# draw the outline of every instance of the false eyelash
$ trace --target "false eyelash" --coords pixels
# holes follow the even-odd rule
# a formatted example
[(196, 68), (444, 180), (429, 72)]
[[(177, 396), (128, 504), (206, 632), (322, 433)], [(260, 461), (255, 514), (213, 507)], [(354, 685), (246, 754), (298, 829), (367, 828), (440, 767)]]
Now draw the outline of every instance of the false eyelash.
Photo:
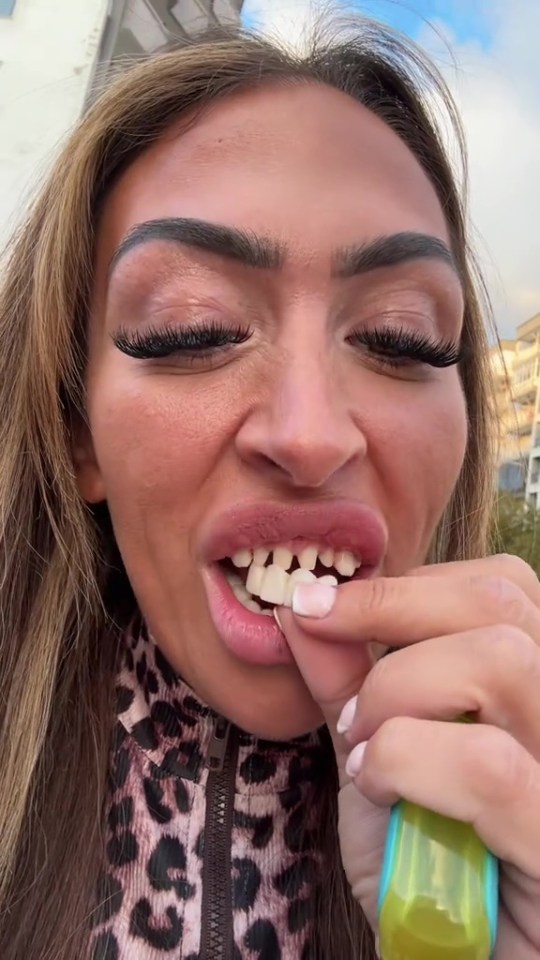
[(224, 325), (212, 320), (194, 325), (162, 328), (150, 328), (144, 331), (131, 331), (121, 330), (112, 336), (114, 343), (122, 352), (135, 359), (161, 359), (176, 354), (189, 354), (194, 355), (207, 353), (230, 346), (245, 343), (252, 335), (249, 329), (240, 325)]
[(462, 349), (460, 345), (448, 340), (437, 342), (423, 334), (403, 328), (394, 328), (386, 326), (378, 329), (357, 330), (348, 336), (348, 342), (354, 345), (361, 345), (366, 347), (379, 359), (383, 362), (398, 366), (403, 362), (410, 361), (421, 363), (440, 368), (448, 367), (457, 364), (462, 358)]

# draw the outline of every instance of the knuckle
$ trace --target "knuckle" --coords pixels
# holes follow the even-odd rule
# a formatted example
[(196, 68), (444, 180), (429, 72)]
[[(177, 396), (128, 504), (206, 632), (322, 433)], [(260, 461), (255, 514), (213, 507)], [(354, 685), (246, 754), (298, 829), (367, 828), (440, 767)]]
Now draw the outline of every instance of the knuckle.
[(513, 581), (517, 585), (522, 585), (524, 589), (529, 588), (534, 592), (540, 593), (540, 583), (537, 574), (529, 563), (522, 558), (516, 555), (507, 553), (502, 553), (489, 558), (495, 568), (496, 567), (506, 579)]
[(523, 795), (530, 787), (531, 771), (525, 751), (513, 737), (501, 729), (485, 725), (471, 726), (462, 751), (462, 761), (467, 779), (476, 785), (477, 792), (483, 800), (505, 806)]
[(530, 609), (530, 602), (524, 591), (516, 584), (504, 576), (491, 576), (481, 579), (480, 583), (473, 584), (473, 589), (481, 588), (484, 600), (489, 611), (494, 613), (497, 621), (514, 625), (518, 627), (527, 622)]
[(502, 553), (492, 558), (500, 564), (501, 569), (505, 571), (505, 576), (511, 579), (519, 581), (528, 580), (532, 577), (537, 582), (537, 577), (529, 563), (522, 558), (514, 554), (506, 553)]
[(378, 577), (365, 582), (369, 584), (369, 588), (366, 598), (366, 603), (367, 611), (371, 613), (376, 613), (384, 608), (388, 603), (395, 588), (394, 584), (390, 578)]
[(492, 628), (488, 653), (492, 663), (505, 681), (515, 684), (516, 671), (527, 676), (539, 674), (540, 666), (540, 651), (535, 642), (527, 632), (512, 624), (502, 623)]
[(392, 717), (383, 722), (370, 742), (370, 749), (371, 759), (375, 766), (381, 771), (391, 770), (403, 755), (407, 736), (408, 718), (400, 717)]

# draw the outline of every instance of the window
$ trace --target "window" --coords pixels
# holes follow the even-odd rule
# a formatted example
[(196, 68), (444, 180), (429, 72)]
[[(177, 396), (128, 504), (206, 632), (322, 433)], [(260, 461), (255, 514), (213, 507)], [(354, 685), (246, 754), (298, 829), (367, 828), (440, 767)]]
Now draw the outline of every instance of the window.
[(0, 0), (0, 18), (4, 17), (8, 17), (12, 15), (15, 5), (16, 0)]

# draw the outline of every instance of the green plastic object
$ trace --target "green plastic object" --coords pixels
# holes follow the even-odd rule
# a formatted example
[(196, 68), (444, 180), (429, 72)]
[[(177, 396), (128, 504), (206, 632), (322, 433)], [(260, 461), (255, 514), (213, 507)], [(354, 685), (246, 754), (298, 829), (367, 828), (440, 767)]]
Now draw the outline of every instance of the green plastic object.
[[(489, 960), (495, 947), (498, 913), (498, 862), (480, 839), (472, 826), (443, 816), (406, 801), (400, 801), (391, 811), (379, 891), (379, 955), (382, 960)], [(472, 722), (468, 717), (461, 717), (461, 722)]]

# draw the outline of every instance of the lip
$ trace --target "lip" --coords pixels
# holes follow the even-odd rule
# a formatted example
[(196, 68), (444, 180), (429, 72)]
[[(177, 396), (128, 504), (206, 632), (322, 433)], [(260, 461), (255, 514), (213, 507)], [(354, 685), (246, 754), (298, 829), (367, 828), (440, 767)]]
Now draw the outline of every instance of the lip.
[(223, 572), (216, 564), (203, 570), (203, 579), (206, 589), (210, 613), (216, 631), (225, 647), (235, 656), (246, 663), (269, 666), (295, 663), (285, 639), (274, 618), (247, 610), (235, 597)]
[(256, 502), (233, 506), (213, 519), (200, 540), (200, 555), (203, 565), (203, 578), (211, 617), (218, 635), (226, 648), (244, 662), (261, 665), (293, 664), (293, 659), (285, 639), (273, 618), (248, 611), (235, 597), (218, 561), (230, 556), (240, 549), (302, 541), (352, 552), (362, 560), (362, 578), (377, 576), (387, 549), (387, 529), (378, 512), (360, 501), (334, 500), (305, 504), (286, 504), (274, 502)]
[(201, 559), (209, 565), (230, 556), (238, 550), (258, 546), (268, 546), (298, 540), (307, 541), (329, 547), (350, 551), (361, 559), (362, 565), (376, 571), (380, 568), (387, 546), (387, 529), (379, 513), (368, 505), (358, 501), (342, 499), (312, 503), (287, 504), (274, 502), (255, 502), (245, 505), (237, 505), (215, 517), (201, 538)]

